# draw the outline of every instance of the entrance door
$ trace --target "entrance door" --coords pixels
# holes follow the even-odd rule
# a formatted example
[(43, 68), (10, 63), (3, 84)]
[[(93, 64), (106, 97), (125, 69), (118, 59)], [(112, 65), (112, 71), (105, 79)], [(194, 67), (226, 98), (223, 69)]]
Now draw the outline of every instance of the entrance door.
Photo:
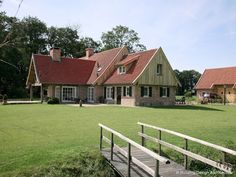
[(117, 95), (116, 93), (117, 97), (117, 104), (121, 104), (121, 87), (117, 87), (116, 91), (117, 89)]

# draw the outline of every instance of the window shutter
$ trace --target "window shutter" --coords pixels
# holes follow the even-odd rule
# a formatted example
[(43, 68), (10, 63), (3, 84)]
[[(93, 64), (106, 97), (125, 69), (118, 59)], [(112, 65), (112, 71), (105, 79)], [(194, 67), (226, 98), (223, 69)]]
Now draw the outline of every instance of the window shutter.
[(149, 87), (149, 97), (152, 97), (152, 87)]
[(125, 98), (126, 94), (126, 87), (124, 85), (123, 90), (123, 95)]
[(106, 87), (104, 87), (104, 98), (106, 98)]
[(112, 89), (112, 98), (114, 99), (115, 88), (113, 86)]
[(129, 89), (129, 96), (132, 97), (132, 86), (130, 86)]
[(145, 96), (144, 95), (144, 87), (141, 87), (141, 97)]
[(160, 87), (160, 97), (164, 96), (163, 95), (163, 89), (164, 88)]
[(167, 91), (167, 97), (169, 97), (170, 93), (170, 88), (168, 86)]

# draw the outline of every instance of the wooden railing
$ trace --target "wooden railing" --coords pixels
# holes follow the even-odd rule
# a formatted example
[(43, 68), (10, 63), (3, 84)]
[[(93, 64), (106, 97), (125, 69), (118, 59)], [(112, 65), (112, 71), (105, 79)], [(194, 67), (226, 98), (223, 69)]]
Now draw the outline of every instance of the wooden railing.
[[(113, 149), (116, 148), (120, 153), (126, 157), (127, 157), (127, 176), (130, 177), (131, 163), (132, 162), (141, 168), (149, 174), (156, 177), (159, 177), (159, 162), (163, 162), (164, 163), (169, 164), (170, 162), (167, 158), (163, 157), (144, 147), (128, 138), (110, 128), (107, 127), (107, 126), (100, 124), (99, 123), (100, 131), (100, 150), (102, 150), (103, 146), (102, 142), (104, 141), (108, 143), (110, 146), (110, 156), (111, 162), (113, 159)], [(133, 156), (132, 157), (131, 151), (131, 147), (134, 146), (155, 159), (156, 163), (155, 167), (155, 171), (139, 160)], [(118, 137), (127, 143), (128, 147), (128, 150), (126, 151), (114, 143), (114, 135)], [(111, 133), (111, 138), (109, 139), (103, 135), (103, 129)]]
[[(226, 173), (227, 174), (232, 174), (232, 165), (228, 163), (225, 162), (226, 154), (230, 154), (236, 156), (236, 151), (230, 150), (232, 149), (225, 148), (221, 146), (210, 143), (196, 138), (189, 136), (176, 132), (166, 129), (151, 125), (139, 122), (138, 123), (141, 127), (141, 132), (138, 133), (141, 137), (142, 146), (145, 146), (145, 139), (150, 140), (158, 144), (158, 152), (160, 156), (161, 154), (161, 147), (162, 145), (181, 153), (184, 155), (184, 166), (186, 170), (188, 166), (188, 157), (198, 160), (202, 162), (218, 169)], [(213, 148), (222, 152), (222, 160), (221, 162), (217, 162), (197, 154), (189, 151), (188, 146), (188, 142), (189, 140), (200, 144), (203, 145)], [(161, 136), (163, 132), (180, 137), (184, 139), (184, 148), (181, 148), (177, 146), (164, 141), (163, 141)], [(159, 133), (158, 139), (145, 134), (144, 131), (144, 127), (147, 127), (158, 131)]]

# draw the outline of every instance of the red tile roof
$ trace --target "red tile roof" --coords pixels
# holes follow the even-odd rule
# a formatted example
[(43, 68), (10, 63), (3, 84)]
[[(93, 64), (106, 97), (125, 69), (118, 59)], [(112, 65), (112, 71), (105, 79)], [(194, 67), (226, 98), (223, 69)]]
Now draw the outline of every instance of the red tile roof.
[(128, 61), (133, 59), (134, 58), (138, 57), (138, 59), (134, 62), (132, 64), (128, 71), (127, 70), (126, 74), (118, 74), (116, 69), (113, 73), (105, 82), (104, 84), (131, 84), (138, 76), (143, 70), (154, 54), (157, 50), (158, 49), (154, 49), (146, 51), (130, 54), (124, 59), (120, 62), (124, 61)]
[(86, 84), (93, 70), (95, 63), (95, 61), (90, 60), (86, 60), (71, 58), (63, 58), (62, 57), (61, 62), (53, 61), (52, 60), (50, 56), (44, 55), (34, 55), (33, 57), (35, 64), (37, 74), (39, 78), (40, 83), (57, 84)]
[(195, 87), (197, 89), (210, 89), (215, 85), (235, 85), (236, 83), (236, 67), (228, 67), (224, 68), (220, 68), (210, 69), (206, 69), (201, 77)]
[(132, 57), (127, 57), (118, 63), (116, 64), (119, 65), (125, 65), (125, 66), (137, 60), (138, 60), (140, 55), (136, 55)]
[(114, 58), (118, 53), (121, 49), (122, 48), (115, 48), (113, 49), (108, 50), (98, 53), (97, 53), (93, 55), (86, 60), (88, 60), (96, 62), (96, 63), (91, 74), (91, 75), (88, 80), (87, 84), (93, 84), (96, 79), (103, 73), (110, 64)]

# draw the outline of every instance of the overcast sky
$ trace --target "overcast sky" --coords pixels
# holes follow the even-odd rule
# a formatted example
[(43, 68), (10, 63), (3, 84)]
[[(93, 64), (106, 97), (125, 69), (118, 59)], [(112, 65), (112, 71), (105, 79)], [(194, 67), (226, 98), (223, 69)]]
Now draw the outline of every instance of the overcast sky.
[[(223, 67), (230, 66), (236, 66), (236, 0), (144, 0), (24, 0), (18, 14), (18, 18), (22, 18), (26, 16), (35, 16), (46, 23), (49, 26), (58, 26), (56, 27), (80, 25), (80, 35), (92, 37), (96, 40), (100, 39), (102, 33), (112, 29), (115, 25), (124, 25), (138, 32), (141, 41), (148, 49), (162, 47), (173, 68), (182, 70), (194, 69), (202, 73), (205, 68)], [(20, 0), (4, 0), (0, 11), (6, 11), (8, 15), (13, 16), (17, 10)]]

